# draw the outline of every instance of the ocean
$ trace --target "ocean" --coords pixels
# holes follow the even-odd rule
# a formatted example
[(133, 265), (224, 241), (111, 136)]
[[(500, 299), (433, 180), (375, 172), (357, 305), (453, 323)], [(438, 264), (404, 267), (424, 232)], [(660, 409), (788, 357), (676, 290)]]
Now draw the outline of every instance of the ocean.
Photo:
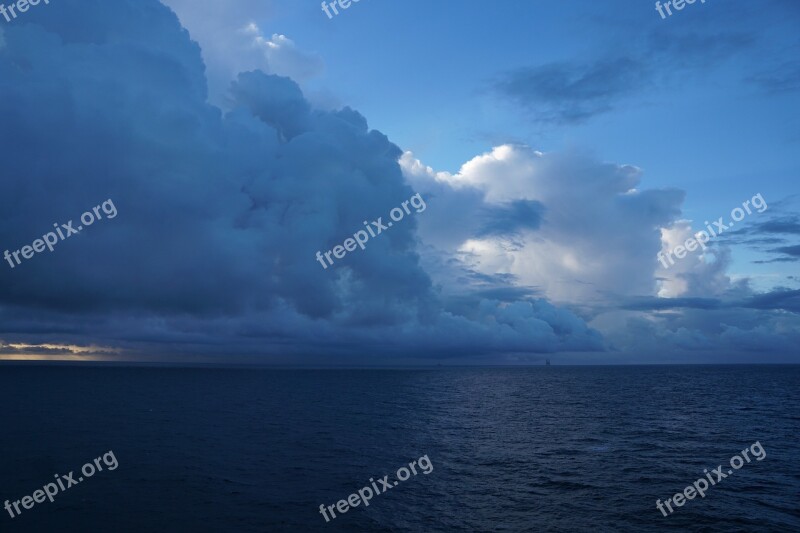
[[(0, 368), (1, 429), (0, 502), (19, 500), (73, 470), (76, 481), (83, 465), (112, 451), (119, 467), (101, 471), (14, 516), (0, 508), (0, 531), (134, 532), (405, 531), (609, 532), (678, 531), (718, 532), (800, 531), (800, 366), (663, 366), (297, 370), (293, 369), (2, 364)], [(727, 473), (730, 459), (758, 441), (766, 456), (745, 462), (742, 467), (664, 516), (655, 506), (722, 465)], [(427, 455), (430, 473), (420, 471), (343, 513), (334, 506), (361, 489)], [(336, 517), (325, 520), (319, 506), (333, 506)]]

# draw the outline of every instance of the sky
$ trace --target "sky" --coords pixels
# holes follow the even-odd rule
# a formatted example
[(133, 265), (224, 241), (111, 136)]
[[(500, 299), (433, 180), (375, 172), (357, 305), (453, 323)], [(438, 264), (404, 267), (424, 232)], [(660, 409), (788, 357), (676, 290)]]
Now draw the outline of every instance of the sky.
[[(491, 364), (575, 364), (798, 363), (800, 335), (800, 35), (800, 4), (793, 0), (695, 2), (662, 18), (652, 1), (361, 1), (328, 16), (318, 1), (292, 0), (62, 0), (0, 19), (0, 324), (0, 360), (83, 360), (324, 365)], [(358, 247), (349, 240), (380, 219), (385, 228)]]

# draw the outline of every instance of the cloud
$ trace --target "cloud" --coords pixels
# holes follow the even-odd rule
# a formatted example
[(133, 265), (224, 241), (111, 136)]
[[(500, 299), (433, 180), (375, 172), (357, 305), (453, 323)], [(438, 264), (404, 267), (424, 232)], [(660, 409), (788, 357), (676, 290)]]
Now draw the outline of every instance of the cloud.
[[(431, 216), (420, 221), (420, 238), (448, 254), (460, 254), (469, 268), (485, 274), (506, 273), (514, 276), (521, 284), (538, 287), (551, 300), (578, 305), (607, 299), (607, 294), (645, 294), (655, 291), (655, 257), (662, 244), (658, 228), (671, 224), (679, 214), (683, 193), (676, 190), (639, 190), (641, 171), (633, 166), (604, 163), (579, 152), (546, 154), (521, 145), (502, 145), (465, 163), (457, 173), (433, 172), (407, 154), (401, 161), (409, 181), (420, 191), (430, 190), (430, 206), (452, 205), (456, 197), (472, 213), (492, 212), (491, 221), (482, 220), (461, 223), (459, 210), (445, 209), (444, 213), (455, 213), (456, 221), (446, 222)], [(521, 211), (507, 208), (515, 203), (526, 208), (523, 218), (529, 223), (520, 226)], [(487, 227), (504, 231), (487, 231)], [(444, 225), (450, 228), (445, 236)]]
[(477, 235), (481, 237), (489, 235), (504, 235), (513, 234), (523, 230), (535, 230), (540, 226), (543, 212), (543, 205), (537, 201), (523, 200), (515, 200), (504, 205), (492, 206), (486, 209), (484, 226), (479, 231)]
[[(495, 94), (527, 110), (533, 119), (545, 123), (560, 124), (579, 124), (613, 110), (624, 100), (629, 102), (649, 87), (657, 85), (662, 87), (676, 79), (683, 79), (685, 74), (706, 72), (757, 44), (755, 36), (747, 31), (723, 31), (709, 32), (707, 27), (696, 28), (686, 20), (681, 26), (661, 25), (656, 29), (629, 36), (628, 40), (637, 45), (626, 47), (625, 53), (606, 53), (591, 60), (568, 61), (526, 66), (503, 73), (491, 86)], [(628, 52), (638, 49), (640, 53)]]
[(796, 257), (800, 257), (800, 245), (796, 245), (790, 246), (781, 247), (771, 250), (774, 253), (780, 253), (790, 255)]
[(783, 257), (781, 258), (776, 258), (769, 260), (754, 260), (753, 263), (758, 264), (781, 263), (785, 263), (796, 262), (800, 259), (792, 257)]
[(773, 68), (748, 77), (747, 80), (767, 92), (773, 94), (775, 93), (794, 92), (800, 91), (800, 61), (790, 61)]
[[(797, 296), (791, 293), (753, 294), (746, 280), (733, 281), (726, 273), (731, 257), (724, 246), (663, 273), (655, 257), (666, 241), (692, 229), (681, 221), (682, 190), (644, 188), (642, 171), (633, 165), (609, 163), (583, 152), (545, 153), (522, 144), (496, 146), (464, 162), (457, 172), (436, 171), (401, 150), (354, 109), (316, 110), (295, 80), (248, 67), (234, 74), (225, 110), (208, 102), (207, 71), (199, 48), (169, 9), (154, 0), (65, 0), (4, 29), (5, 46), (0, 49), (0, 152), (6, 178), (0, 182), (0, 242), (12, 252), (106, 200), (113, 199), (119, 215), (18, 266), (0, 268), (0, 352), (21, 346), (71, 356), (183, 358), (264, 357), (271, 361), (391, 361), (413, 358), (482, 356), (491, 361), (518, 360), (538, 353), (619, 350), (654, 358), (663, 351), (692, 352), (709, 346), (732, 350), (750, 332), (766, 351), (790, 349), (798, 338)], [(429, 206), (325, 271), (315, 259), (316, 252), (326, 250), (418, 192)], [(267, 47), (293, 64), (293, 44), (275, 35), (254, 49), (263, 64)], [(212, 36), (239, 26), (241, 12), (233, 8), (218, 21), (207, 21)], [(655, 298), (668, 283), (678, 305), (646, 308), (637, 298)], [(591, 99), (591, 89), (574, 89)]]
[(657, 29), (648, 34), (646, 38), (647, 42), (645, 56), (650, 58), (664, 68), (681, 71), (713, 68), (753, 47), (757, 42), (756, 36), (752, 32), (735, 30), (723, 31), (708, 31), (708, 27), (694, 28), (690, 25), (678, 29), (661, 24)]
[(320, 74), (324, 67), (323, 61), (319, 55), (301, 51), (292, 40), (283, 35), (273, 34), (271, 38), (267, 39), (255, 23), (250, 23), (242, 30), (253, 39), (252, 44), (261, 50), (267, 59), (271, 72), (283, 76), (289, 77), (299, 82), (303, 82)]
[[(33, 345), (109, 346), (130, 356), (193, 357), (236, 355), (284, 357), (348, 357), (494, 355), (603, 349), (603, 338), (575, 314), (497, 279), (461, 296), (470, 298), (470, 306), (452, 304), (434, 285), (421, 260), (418, 226), (432, 210), (404, 220), (332, 269), (324, 270), (314, 258), (363, 226), (362, 221), (384, 216), (414, 194), (397, 163), (403, 152), (353, 109), (315, 110), (294, 80), (256, 70), (239, 73), (229, 91), (227, 112), (207, 102), (206, 71), (198, 48), (169, 9), (155, 1), (64, 0), (5, 30), (6, 47), (0, 50), (0, 142), (0, 156), (9, 179), (0, 182), (0, 241), (13, 252), (110, 197), (119, 211), (115, 219), (93, 227), (19, 266), (0, 269), (0, 335), (6, 343)], [(530, 229), (536, 225), (537, 204), (509, 199), (490, 208), (471, 227), (498, 231)], [(261, 43), (289, 56), (293, 45), (280, 36)], [(478, 207), (480, 192), (464, 192)]]
[(800, 217), (794, 215), (770, 220), (766, 222), (754, 224), (752, 229), (748, 232), (752, 234), (764, 233), (800, 235)]
[(209, 87), (212, 103), (228, 107), (227, 92), (231, 83), (241, 71), (257, 70), (290, 77), (302, 84), (321, 73), (324, 67), (321, 56), (300, 50), (293, 40), (284, 35), (274, 34), (270, 37), (265, 36), (254, 18), (265, 19), (275, 16), (277, 5), (271, 0), (239, 0), (235, 2), (221, 2), (217, 0), (162, 0), (178, 15), (183, 26), (189, 30), (192, 38), (201, 45), (203, 58), (208, 70)]
[(494, 85), (494, 90), (533, 112), (542, 120), (563, 123), (580, 123), (595, 115), (611, 110), (614, 103), (621, 97), (635, 91), (640, 85), (643, 79), (643, 65), (637, 61), (626, 57), (620, 57), (587, 64), (556, 63), (519, 69), (508, 73)]
[[(778, 255), (782, 256), (769, 259), (753, 260), (754, 264), (788, 263), (800, 260), (800, 245), (796, 239), (800, 234), (800, 217), (797, 213), (796, 205), (797, 201), (796, 194), (774, 202), (770, 207), (770, 210), (759, 215), (759, 220), (755, 220), (743, 227), (720, 236), (720, 241), (729, 244), (745, 245), (760, 253)], [(780, 244), (784, 246), (772, 246)]]
[(703, 298), (694, 297), (680, 298), (645, 298), (641, 297), (632, 299), (629, 303), (623, 305), (623, 309), (638, 310), (652, 310), (689, 309), (715, 310), (725, 308), (740, 308), (770, 310), (784, 310), (800, 314), (800, 290), (777, 289), (766, 293), (754, 295), (749, 295), (741, 299)]
[[(737, 337), (752, 332), (773, 361), (791, 362), (791, 339), (800, 340), (800, 326), (795, 293), (780, 289), (760, 294), (752, 292), (747, 278), (734, 279), (728, 274), (731, 264), (731, 248), (722, 243), (692, 252), (666, 269), (656, 258), (658, 250), (668, 250), (695, 234), (691, 221), (680, 218), (683, 191), (643, 189), (643, 173), (634, 166), (604, 163), (585, 153), (544, 153), (523, 145), (503, 145), (465, 162), (457, 173), (433, 170), (407, 152), (400, 161), (409, 182), (429, 198), (429, 217), (420, 220), (419, 235), (426, 248), (421, 260), (449, 308), (466, 314), (481, 286), (489, 285), (496, 295), (504, 283), (525, 290), (519, 293), (505, 292), (511, 298), (542, 297), (573, 310), (603, 336), (606, 347), (642, 362), (650, 360), (702, 361), (749, 360), (736, 345)], [(518, 226), (519, 213), (507, 207), (516, 201), (535, 209), (524, 218), (532, 223), (524, 227)], [(491, 211), (501, 231), (485, 232), (486, 220), (479, 215)], [(766, 334), (774, 336), (768, 343), (762, 340)]]
[(800, 290), (796, 290), (780, 289), (767, 293), (755, 295), (749, 298), (743, 306), (755, 309), (767, 309), (772, 310), (776, 309), (788, 311), (795, 313), (800, 313)]

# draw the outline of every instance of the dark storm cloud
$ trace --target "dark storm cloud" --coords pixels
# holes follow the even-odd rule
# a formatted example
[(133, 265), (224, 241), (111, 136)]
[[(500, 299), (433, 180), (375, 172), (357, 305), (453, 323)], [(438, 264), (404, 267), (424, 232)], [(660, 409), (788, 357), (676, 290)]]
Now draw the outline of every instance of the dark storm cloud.
[(475, 311), (479, 309), (483, 300), (496, 301), (504, 305), (515, 302), (532, 302), (542, 297), (541, 292), (537, 287), (519, 286), (516, 276), (509, 274), (502, 274), (486, 275), (467, 268), (463, 266), (453, 268), (454, 272), (460, 272), (456, 279), (456, 287), (461, 287), (443, 298), (445, 309), (449, 312), (459, 315), (468, 316), (476, 316)]
[[(0, 153), (3, 166), (0, 196), (0, 244), (13, 251), (110, 198), (119, 214), (12, 269), (5, 262), (0, 270), (0, 332), (4, 341), (97, 344), (119, 347), (134, 353), (181, 354), (409, 354), (463, 354), (603, 349), (602, 338), (573, 313), (532, 297), (510, 303), (512, 296), (532, 293), (498, 284), (483, 287), (462, 315), (452, 311), (435, 290), (417, 251), (417, 219), (428, 212), (409, 217), (327, 271), (314, 258), (363, 227), (363, 221), (384, 217), (415, 193), (405, 182), (397, 161), (402, 152), (380, 132), (369, 129), (365, 117), (348, 108), (333, 112), (314, 111), (294, 81), (256, 71), (241, 74), (230, 88), (231, 112), (208, 105), (205, 72), (199, 50), (170, 10), (153, 0), (62, 0), (4, 27), (0, 50)], [(496, 232), (536, 226), (539, 212), (535, 203), (525, 203), (491, 212), (485, 226)]]
[(500, 288), (481, 290), (475, 292), (477, 297), (504, 302), (510, 302), (518, 300), (523, 300), (540, 294), (535, 288), (523, 287), (498, 287)]

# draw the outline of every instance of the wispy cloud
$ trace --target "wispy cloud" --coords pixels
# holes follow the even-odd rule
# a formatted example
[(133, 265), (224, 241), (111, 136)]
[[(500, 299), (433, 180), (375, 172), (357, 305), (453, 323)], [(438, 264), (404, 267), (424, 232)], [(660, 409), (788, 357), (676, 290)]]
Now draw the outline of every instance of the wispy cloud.
[(616, 102), (623, 96), (635, 92), (644, 82), (644, 65), (633, 59), (624, 57), (587, 64), (555, 63), (533, 67), (522, 68), (508, 73), (493, 86), (496, 91), (532, 112), (541, 120), (562, 123), (580, 123), (598, 114), (611, 110)]
[(644, 89), (691, 72), (695, 72), (715, 67), (756, 43), (756, 38), (750, 33), (734, 31), (698, 31), (687, 25), (684, 29), (664, 28), (629, 37), (639, 52), (602, 56), (592, 61), (565, 61), (524, 67), (504, 73), (492, 85), (493, 90), (502, 97), (527, 110), (536, 121), (558, 124), (576, 124), (584, 122), (595, 116), (612, 111), (623, 101), (642, 93)]

